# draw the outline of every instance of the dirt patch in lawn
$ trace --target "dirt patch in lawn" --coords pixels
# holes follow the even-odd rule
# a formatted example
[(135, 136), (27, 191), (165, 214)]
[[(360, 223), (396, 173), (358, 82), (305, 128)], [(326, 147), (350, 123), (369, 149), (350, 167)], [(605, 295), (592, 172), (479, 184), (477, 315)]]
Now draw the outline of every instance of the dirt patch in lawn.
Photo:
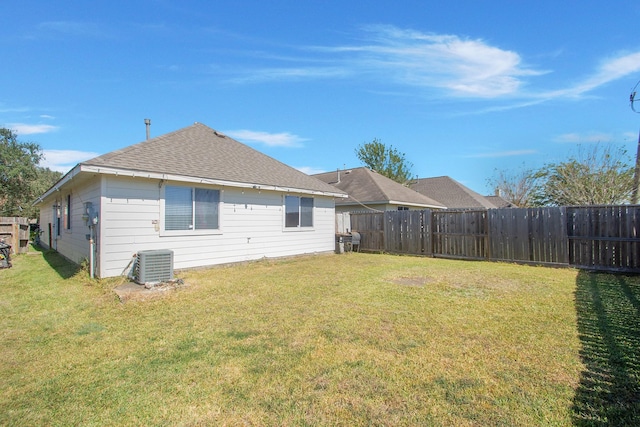
[(167, 293), (186, 286), (182, 280), (176, 280), (171, 282), (154, 284), (153, 286), (139, 284), (132, 282), (125, 283), (113, 289), (114, 291), (122, 303), (123, 303), (129, 300), (146, 300), (159, 297), (167, 294)]

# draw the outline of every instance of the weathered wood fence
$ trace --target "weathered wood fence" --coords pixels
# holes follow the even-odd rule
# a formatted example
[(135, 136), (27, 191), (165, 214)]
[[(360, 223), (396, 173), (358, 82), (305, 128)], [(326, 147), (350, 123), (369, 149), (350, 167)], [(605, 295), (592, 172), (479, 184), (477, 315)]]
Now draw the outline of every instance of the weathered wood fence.
[(640, 206), (636, 205), (524, 208), (512, 208), (481, 210), (439, 211), (434, 210), (414, 211), (392, 211), (381, 213), (350, 213), (351, 230), (361, 233), (361, 250), (461, 259), (504, 261), (541, 265), (568, 266), (599, 270), (640, 273)]
[(12, 247), (11, 249), (13, 253), (23, 253), (28, 251), (29, 238), (30, 236), (29, 222), (28, 218), (18, 217), (0, 217), (0, 241), (3, 241)]

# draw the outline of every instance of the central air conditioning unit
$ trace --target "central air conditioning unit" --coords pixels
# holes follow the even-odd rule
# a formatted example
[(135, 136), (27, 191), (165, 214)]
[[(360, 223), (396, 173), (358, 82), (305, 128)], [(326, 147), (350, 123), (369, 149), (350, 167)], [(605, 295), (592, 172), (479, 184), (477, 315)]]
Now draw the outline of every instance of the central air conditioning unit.
[(167, 282), (173, 280), (173, 250), (146, 250), (137, 252), (137, 258), (134, 270), (134, 278), (137, 283), (141, 284), (157, 282)]

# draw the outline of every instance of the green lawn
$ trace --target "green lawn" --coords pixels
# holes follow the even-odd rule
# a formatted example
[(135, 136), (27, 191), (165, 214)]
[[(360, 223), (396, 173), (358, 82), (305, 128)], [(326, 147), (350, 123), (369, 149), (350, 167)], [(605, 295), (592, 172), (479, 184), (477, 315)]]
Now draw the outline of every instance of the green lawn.
[(13, 258), (13, 268), (0, 271), (0, 425), (184, 425), (508, 425), (640, 425), (640, 278), (585, 273), (574, 270), (371, 254), (322, 255), (182, 272), (186, 287), (120, 303), (112, 289), (124, 280), (92, 280), (53, 253), (33, 252)]

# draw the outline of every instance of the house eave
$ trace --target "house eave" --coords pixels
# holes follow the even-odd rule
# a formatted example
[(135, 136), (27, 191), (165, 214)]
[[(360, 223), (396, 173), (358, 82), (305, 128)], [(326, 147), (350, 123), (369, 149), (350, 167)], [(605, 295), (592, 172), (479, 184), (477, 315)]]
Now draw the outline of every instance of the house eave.
[(50, 189), (37, 199), (33, 204), (37, 205), (81, 173), (119, 176), (137, 178), (144, 178), (198, 184), (218, 185), (223, 187), (250, 188), (258, 190), (272, 191), (303, 194), (339, 198), (347, 198), (346, 194), (342, 193), (290, 187), (243, 182), (239, 182), (223, 180), (162, 173), (116, 168), (83, 164), (78, 164)]
[(354, 201), (342, 201), (336, 202), (336, 206), (347, 206), (374, 205), (396, 205), (412, 207), (427, 209), (446, 209), (446, 207), (441, 205), (434, 205), (418, 203), (411, 202), (407, 202), (391, 200), (382, 200), (378, 201), (367, 201), (362, 203)]
[(436, 205), (419, 203), (409, 202), (391, 200), (387, 203), (391, 204), (414, 207), (419, 207), (427, 209), (446, 209), (446, 207), (441, 205)]

